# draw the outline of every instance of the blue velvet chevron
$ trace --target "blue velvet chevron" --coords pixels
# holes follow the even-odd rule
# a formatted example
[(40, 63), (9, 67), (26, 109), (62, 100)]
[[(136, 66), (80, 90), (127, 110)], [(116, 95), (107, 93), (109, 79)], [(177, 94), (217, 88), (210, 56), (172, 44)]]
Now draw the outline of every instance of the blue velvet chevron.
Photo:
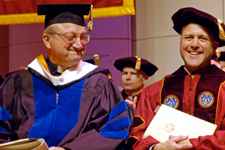
[[(0, 107), (0, 121), (8, 121), (12, 119), (12, 115), (3, 107)], [(0, 131), (1, 135), (3, 132), (4, 134), (7, 133), (9, 134), (9, 131), (5, 128), (1, 126), (0, 127)]]
[(124, 139), (128, 138), (129, 132), (129, 128), (131, 124), (131, 119), (129, 115), (128, 108), (128, 106), (126, 102), (124, 101), (122, 101), (116, 105), (112, 110), (109, 115), (108, 119), (104, 126), (101, 128), (100, 133), (103, 136), (108, 138), (117, 139)]
[(84, 81), (82, 80), (69, 86), (62, 89), (58, 89), (54, 87), (47, 84), (46, 82), (35, 76), (33, 76), (33, 88), (35, 100), (35, 120), (33, 125), (29, 132), (29, 138), (44, 138), (49, 146), (54, 146), (58, 144), (66, 135), (71, 129), (75, 127), (78, 120), (79, 115), (80, 111), (80, 100), (83, 88)]
[(0, 120), (3, 121), (7, 121), (11, 119), (12, 119), (12, 115), (5, 109), (6, 108), (0, 107)]

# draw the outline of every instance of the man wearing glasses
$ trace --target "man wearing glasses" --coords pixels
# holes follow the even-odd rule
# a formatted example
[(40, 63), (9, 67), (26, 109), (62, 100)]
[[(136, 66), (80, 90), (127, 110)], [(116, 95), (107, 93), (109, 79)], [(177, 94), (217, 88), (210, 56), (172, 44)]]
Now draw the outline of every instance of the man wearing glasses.
[(2, 85), (0, 92), (0, 123), (1, 131), (6, 138), (0, 140), (14, 140), (24, 138), (44, 138), (51, 150), (62, 150), (66, 149), (73, 150), (98, 150), (103, 149), (112, 150), (124, 139), (128, 136), (128, 129), (130, 125), (130, 121), (127, 104), (122, 99), (119, 91), (106, 76), (105, 70), (89, 63), (82, 61), (86, 46), (90, 39), (88, 30), (85, 24), (83, 15), (88, 15), (90, 8), (90, 4), (77, 4), (65, 5), (62, 4), (58, 5), (40, 5), (37, 12), (41, 15), (46, 15), (45, 22), (45, 29), (42, 35), (42, 40), (47, 52), (47, 56), (41, 55), (36, 58), (28, 65), (27, 70), (20, 70), (9, 74)]

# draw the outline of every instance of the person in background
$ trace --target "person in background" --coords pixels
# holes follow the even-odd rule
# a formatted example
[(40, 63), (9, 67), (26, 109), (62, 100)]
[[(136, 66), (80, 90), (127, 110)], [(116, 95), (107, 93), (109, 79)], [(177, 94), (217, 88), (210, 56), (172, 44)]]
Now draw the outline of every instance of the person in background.
[(120, 92), (104, 72), (104, 69), (92, 64), (82, 61), (85, 52), (85, 48), (90, 40), (89, 28), (85, 25), (84, 16), (89, 14), (91, 7), (90, 3), (76, 4), (54, 4), (38, 5), (38, 15), (46, 15), (45, 20), (45, 28), (42, 36), (42, 40), (47, 52), (47, 56), (41, 55), (37, 56), (25, 69), (16, 71), (8, 75), (2, 84), (0, 91), (0, 132), (10, 135), (4, 140), (8, 141), (25, 138), (43, 138), (47, 143), (51, 150), (113, 150), (120, 142), (128, 137), (128, 133), (131, 122), (128, 110), (128, 106), (122, 98)]
[(92, 57), (84, 59), (84, 61), (85, 61), (92, 64), (99, 66), (100, 66), (101, 62), (101, 58), (99, 54), (94, 54)]
[[(139, 98), (139, 94), (140, 94), (145, 85), (144, 81), (146, 80), (155, 73), (158, 69), (155, 65), (151, 63), (147, 60), (137, 56), (135, 57), (124, 57), (116, 59), (113, 66), (121, 72), (122, 90), (121, 92), (124, 99), (128, 104), (129, 106), (133, 122), (132, 121), (132, 126), (136, 126), (136, 125), (141, 123), (143, 121), (138, 118), (133, 118), (133, 113), (135, 110), (137, 102)], [(124, 140), (117, 148), (117, 150), (127, 150), (132, 148), (132, 143), (133, 143), (129, 138), (128, 140)]]
[[(98, 54), (94, 54), (91, 58), (87, 58), (83, 61), (85, 61), (92, 64), (99, 66), (101, 66), (101, 56)], [(106, 74), (109, 79), (112, 79), (112, 74), (110, 70), (109, 69), (105, 69), (104, 73)]]
[(120, 71), (121, 71), (122, 86), (122, 90), (121, 92), (123, 97), (133, 110), (134, 109), (136, 108), (136, 105), (139, 95), (144, 87), (144, 81), (146, 80), (155, 73), (158, 69), (155, 65), (151, 63), (147, 60), (137, 56), (135, 57), (125, 57), (117, 59), (114, 63), (114, 67)]
[[(196, 8), (190, 7), (186, 7), (180, 9), (173, 14), (172, 18), (175, 31), (180, 34), (180, 54), (184, 62), (184, 64), (173, 73), (167, 76), (163, 79), (143, 89), (136, 109), (135, 116), (139, 117), (143, 120), (143, 124), (140, 125), (131, 129), (131, 136), (136, 139), (136, 143), (132, 146), (134, 150), (182, 150), (186, 149), (195, 150), (225, 150), (225, 96), (225, 73), (214, 65), (210, 65), (210, 60), (215, 57), (217, 48), (225, 45), (225, 34), (223, 26), (223, 23), (213, 16)], [(156, 113), (158, 107), (162, 104), (164, 104), (204, 120), (216, 124), (217, 128), (213, 135), (203, 136), (196, 138), (190, 138), (185, 135), (175, 136), (171, 135), (168, 140), (164, 142), (160, 142), (150, 135), (143, 139), (143, 134)]]
[(211, 60), (211, 64), (212, 64), (216, 66), (225, 72), (225, 50), (223, 49), (217, 49), (216, 52), (216, 58)]

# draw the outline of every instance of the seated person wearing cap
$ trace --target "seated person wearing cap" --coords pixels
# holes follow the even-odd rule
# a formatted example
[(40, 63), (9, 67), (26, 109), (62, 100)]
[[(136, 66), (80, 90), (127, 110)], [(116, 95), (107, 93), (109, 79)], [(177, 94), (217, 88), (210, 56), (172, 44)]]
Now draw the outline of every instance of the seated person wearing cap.
[[(151, 149), (156, 150), (182, 150), (186, 149), (207, 150), (225, 150), (225, 81), (225, 73), (214, 65), (210, 65), (210, 60), (215, 56), (215, 52), (218, 47), (225, 45), (225, 34), (220, 22), (213, 16), (207, 13), (192, 7), (186, 7), (178, 10), (172, 17), (174, 30), (180, 34), (180, 53), (184, 63), (180, 68), (173, 73), (167, 76), (163, 79), (143, 89), (137, 106), (135, 115), (144, 120), (144, 123), (131, 129), (131, 135), (137, 140), (133, 147), (134, 150), (147, 150)], [(176, 136), (171, 135), (171, 137), (164, 142), (160, 142), (150, 135), (143, 139), (143, 135), (146, 129), (153, 118), (160, 104), (164, 104), (189, 114), (217, 125), (217, 129), (213, 135), (203, 136), (196, 138), (190, 138), (184, 135)]]
[[(93, 58), (87, 58), (83, 60), (85, 61), (92, 64), (99, 66), (101, 65), (101, 58), (99, 54), (95, 54), (91, 57)], [(106, 74), (109, 79), (112, 79), (112, 75), (109, 69), (105, 69), (104, 73)]]
[(215, 65), (216, 66), (225, 72), (225, 50), (223, 49), (217, 49), (216, 54), (217, 57), (216, 58), (211, 60), (211, 64)]
[[(114, 64), (115, 68), (121, 71), (122, 87), (123, 88), (121, 92), (123, 97), (130, 107), (129, 107), (132, 111), (130, 112), (134, 112), (139, 95), (144, 87), (144, 81), (146, 80), (155, 73), (158, 69), (158, 68), (147, 60), (136, 56), (137, 57), (125, 57), (115, 60)], [(119, 150), (126, 150), (131, 149), (131, 145), (134, 144), (129, 140), (125, 140), (116, 148)], [(133, 121), (133, 125), (140, 124), (138, 123), (142, 121), (138, 119), (139, 120), (134, 119)]]
[(147, 60), (143, 59), (139, 57), (125, 57), (115, 60), (114, 65), (120, 72), (121, 70), (122, 86), (122, 92), (121, 92), (123, 97), (126, 101), (129, 104), (130, 108), (135, 109), (137, 100), (140, 93), (144, 86), (144, 81), (146, 80), (155, 73), (158, 69), (158, 68)]
[(94, 54), (91, 58), (87, 58), (83, 60), (85, 61), (92, 64), (99, 66), (100, 64), (101, 58), (100, 60), (100, 55), (98, 54)]
[(44, 138), (51, 150), (113, 150), (121, 141), (127, 137), (130, 124), (130, 120), (128, 110), (128, 106), (123, 100), (119, 91), (107, 77), (104, 72), (104, 69), (92, 64), (83, 61), (82, 59), (86, 46), (89, 41), (89, 34), (84, 22), (84, 15), (88, 14), (90, 9), (90, 4), (82, 4), (58, 5), (51, 4), (47, 5), (39, 5), (38, 12), (41, 15), (46, 15), (45, 22), (45, 29), (42, 35), (42, 40), (47, 52), (47, 56), (41, 55), (37, 57), (28, 65), (26, 70), (19, 70), (7, 76), (0, 89), (0, 122), (1, 131), (12, 135), (11, 138), (5, 140), (14, 140), (24, 138)]

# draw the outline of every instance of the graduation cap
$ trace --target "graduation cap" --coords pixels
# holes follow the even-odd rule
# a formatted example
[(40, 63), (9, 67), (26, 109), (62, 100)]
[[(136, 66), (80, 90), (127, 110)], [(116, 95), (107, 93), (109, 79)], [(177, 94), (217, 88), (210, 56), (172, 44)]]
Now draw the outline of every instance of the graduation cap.
[(86, 26), (85, 25), (84, 15), (88, 15), (89, 13), (89, 19), (88, 26), (91, 30), (92, 28), (92, 19), (92, 12), (91, 14), (92, 8), (93, 6), (90, 4), (40, 4), (42, 5), (38, 5), (38, 7), (37, 11), (38, 15), (45, 15), (45, 28), (53, 24), (60, 23), (72, 23), (77, 24), (82, 26)]
[(154, 74), (158, 69), (155, 65), (144, 59), (137, 56), (135, 57), (126, 57), (117, 59), (114, 63), (114, 66), (120, 71), (121, 71), (126, 67), (130, 67), (135, 69), (139, 71), (142, 71), (145, 75), (150, 76)]
[(184, 7), (186, 8), (182, 8), (175, 12), (172, 17), (173, 25), (174, 23), (173, 27), (176, 32), (180, 34), (182, 30), (183, 27), (190, 23), (195, 23), (200, 25), (206, 28), (210, 34), (214, 39), (216, 41), (219, 43), (219, 47), (225, 45), (225, 33), (224, 31), (225, 27), (224, 23), (215, 17), (207, 13), (192, 7)]

